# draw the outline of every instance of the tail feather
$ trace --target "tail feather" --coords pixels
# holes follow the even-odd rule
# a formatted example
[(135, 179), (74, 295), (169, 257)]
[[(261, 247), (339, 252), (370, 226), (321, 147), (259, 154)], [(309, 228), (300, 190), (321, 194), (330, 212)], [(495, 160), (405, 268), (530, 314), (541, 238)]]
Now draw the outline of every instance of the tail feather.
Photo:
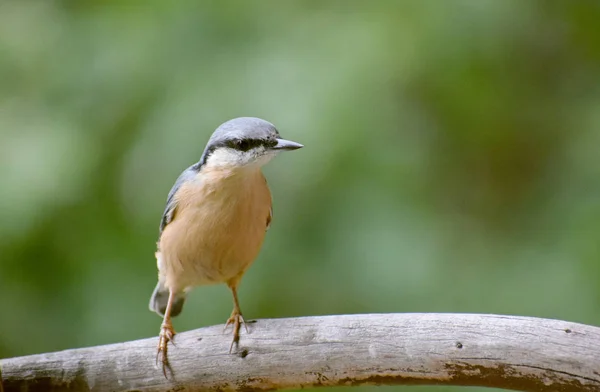
[[(169, 289), (166, 288), (159, 282), (156, 286), (150, 300), (149, 306), (150, 310), (155, 312), (159, 314), (160, 316), (164, 316), (167, 306), (169, 295)], [(181, 313), (186, 297), (185, 293), (176, 294), (174, 303), (172, 305), (171, 313), (171, 317), (175, 317)]]

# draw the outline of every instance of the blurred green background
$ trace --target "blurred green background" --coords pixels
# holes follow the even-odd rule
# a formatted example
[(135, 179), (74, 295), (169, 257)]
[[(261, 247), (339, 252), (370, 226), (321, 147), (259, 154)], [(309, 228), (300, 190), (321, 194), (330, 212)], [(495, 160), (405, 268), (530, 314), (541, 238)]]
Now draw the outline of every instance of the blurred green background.
[[(478, 312), (537, 316), (600, 325), (600, 3), (596, 1), (524, 1), (520, 0), (410, 1), (6, 1), (0, 4), (0, 358), (156, 336), (161, 320), (146, 307), (156, 281), (155, 242), (166, 195), (178, 174), (199, 158), (209, 135), (220, 123), (237, 116), (258, 116), (274, 123), (285, 137), (305, 144), (305, 149), (279, 157), (265, 168), (274, 197), (274, 221), (258, 261), (245, 276), (240, 292), (242, 308), (249, 319), (368, 312)], [(181, 331), (224, 322), (231, 311), (231, 297), (225, 286), (196, 288), (174, 327)], [(410, 387), (402, 391), (460, 391), (468, 388)]]

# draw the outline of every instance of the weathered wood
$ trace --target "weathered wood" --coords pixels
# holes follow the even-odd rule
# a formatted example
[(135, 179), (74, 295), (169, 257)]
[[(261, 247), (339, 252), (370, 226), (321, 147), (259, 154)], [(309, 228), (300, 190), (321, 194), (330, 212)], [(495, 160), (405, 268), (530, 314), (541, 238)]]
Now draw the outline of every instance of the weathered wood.
[(534, 392), (549, 391), (600, 391), (600, 328), (563, 321), (525, 317), (467, 314), (366, 314), (263, 320), (248, 324), (250, 334), (242, 334), (239, 348), (229, 355), (230, 333), (223, 334), (223, 325), (205, 328), (178, 334), (169, 351), (173, 373), (167, 381), (155, 363), (157, 338), (8, 359), (0, 361), (5, 392), (22, 391), (168, 391), (231, 390), (252, 391), (319, 386), (362, 385), (407, 385), (412, 384), (482, 386)]

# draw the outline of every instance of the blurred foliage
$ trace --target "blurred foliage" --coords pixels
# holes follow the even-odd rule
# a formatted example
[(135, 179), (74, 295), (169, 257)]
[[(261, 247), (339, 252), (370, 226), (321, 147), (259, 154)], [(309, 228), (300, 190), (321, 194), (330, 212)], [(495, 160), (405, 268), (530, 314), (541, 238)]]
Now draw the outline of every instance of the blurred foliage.
[[(0, 327), (0, 358), (155, 336), (161, 320), (146, 307), (156, 280), (155, 242), (166, 195), (179, 172), (198, 159), (209, 134), (221, 123), (236, 116), (258, 116), (275, 123), (283, 136), (305, 144), (305, 149), (276, 158), (265, 170), (274, 196), (275, 218), (258, 262), (248, 271), (241, 288), (242, 309), (249, 318), (260, 318), (367, 312), (481, 312), (539, 316), (600, 325), (600, 153), (600, 4), (596, 1), (467, 1), (172, 1), (0, 1), (0, 293), (3, 299)], [(197, 288), (174, 326), (180, 331), (224, 322), (231, 309), (230, 295), (224, 286)], [(414, 391), (467, 389), (414, 387)]]

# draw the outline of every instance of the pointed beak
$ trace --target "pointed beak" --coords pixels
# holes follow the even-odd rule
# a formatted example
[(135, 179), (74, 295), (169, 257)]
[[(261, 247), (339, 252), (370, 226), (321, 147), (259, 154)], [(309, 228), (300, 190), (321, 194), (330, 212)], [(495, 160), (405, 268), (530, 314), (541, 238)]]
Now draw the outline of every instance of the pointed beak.
[(277, 143), (272, 149), (276, 150), (289, 151), (298, 149), (303, 147), (303, 145), (295, 142), (283, 139), (277, 139)]

